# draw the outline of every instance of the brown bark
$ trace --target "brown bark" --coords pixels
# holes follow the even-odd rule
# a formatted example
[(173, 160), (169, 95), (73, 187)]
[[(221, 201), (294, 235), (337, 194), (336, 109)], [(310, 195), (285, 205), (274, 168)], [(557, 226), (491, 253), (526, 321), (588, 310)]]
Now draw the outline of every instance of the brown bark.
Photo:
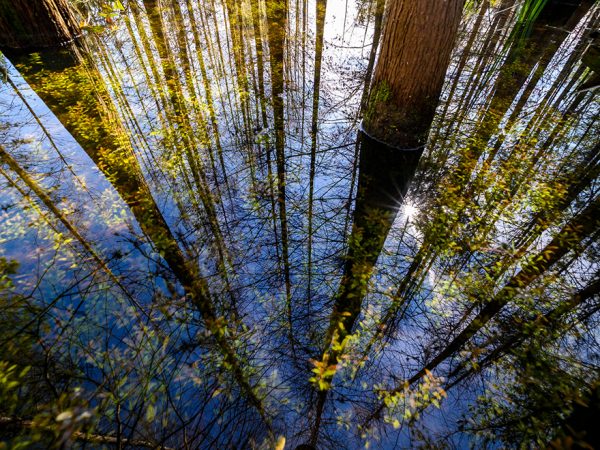
[(73, 11), (69, 6), (66, 0), (0, 0), (0, 49), (27, 49), (56, 47), (72, 41), (80, 35), (81, 31)]
[[(344, 327), (342, 334), (349, 333), (359, 312), (371, 273), (405, 194), (420, 157), (420, 152), (403, 152), (396, 148), (419, 145), (431, 124), (436, 106), (428, 108), (422, 105), (431, 102), (437, 103), (441, 90), (455, 35), (460, 22), (463, 0), (451, 0), (441, 9), (428, 0), (424, 0), (408, 6), (400, 2), (392, 2), (382, 42), (382, 52), (374, 76), (374, 85), (370, 100), (370, 108), (382, 106), (380, 89), (385, 85), (389, 91), (388, 105), (395, 108), (370, 117), (370, 110), (365, 114), (365, 128), (376, 140), (363, 137), (360, 161), (360, 173), (353, 227), (344, 274), (334, 306), (328, 336), (328, 344), (340, 322)], [(425, 58), (428, 54), (437, 61), (428, 67), (427, 73), (417, 74), (414, 69), (419, 57)], [(414, 117), (408, 108), (411, 104), (414, 111), (422, 107), (418, 126), (406, 129), (405, 124), (413, 121)], [(424, 31), (421, 14), (429, 20), (434, 31), (442, 27), (438, 37)], [(381, 144), (382, 139), (394, 145), (388, 146)], [(400, 33), (396, 26), (404, 27), (404, 32)], [(455, 34), (447, 35), (448, 29)], [(384, 127), (379, 134), (379, 125)], [(421, 61), (419, 68), (424, 67)]]
[(408, 1), (394, 1), (389, 3), (387, 19), (382, 40), (379, 61), (375, 70), (369, 104), (365, 114), (364, 127), (367, 133), (393, 147), (413, 147), (424, 144), (438, 101), (460, 21), (464, 0), (452, 0), (441, 2), (436, 0)]

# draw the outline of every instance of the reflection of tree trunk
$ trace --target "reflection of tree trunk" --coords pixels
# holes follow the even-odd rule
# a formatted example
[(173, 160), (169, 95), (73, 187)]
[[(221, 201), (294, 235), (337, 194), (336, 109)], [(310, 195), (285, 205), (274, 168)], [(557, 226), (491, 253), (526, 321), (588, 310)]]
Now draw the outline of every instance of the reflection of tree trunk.
[(301, 90), (302, 94), (301, 109), (301, 136), (304, 136), (305, 126), (306, 101), (305, 97), (306, 89), (306, 64), (307, 48), (308, 22), (308, 0), (302, 0), (302, 37), (301, 42), (302, 46), (301, 55), (302, 53), (301, 64), (301, 72), (302, 86)]
[[(469, 31), (470, 35), (468, 40), (462, 52), (461, 57), (451, 77), (452, 81), (443, 109), (438, 116), (441, 120), (445, 119), (449, 107), (452, 103), (453, 98), (457, 88), (462, 85), (461, 80), (462, 71), (464, 70), (469, 59), (472, 55), (473, 50), (473, 46), (476, 42), (483, 20), (490, 6), (489, 0), (484, 0), (481, 5), (473, 26)], [(440, 123), (431, 137), (431, 145), (435, 145), (437, 139), (442, 127)]]
[[(215, 241), (213, 246), (218, 256), (218, 270), (224, 282), (232, 303), (234, 317), (237, 317), (236, 304), (236, 299), (231, 288), (228, 273), (228, 268), (231, 264), (217, 215), (214, 199), (209, 187), (208, 180), (199, 155), (197, 151), (201, 146), (193, 131), (194, 128), (190, 119), (190, 112), (184, 100), (184, 93), (178, 73), (168, 45), (167, 34), (164, 28), (160, 10), (156, 0), (144, 0), (144, 5), (157, 47), (165, 77), (171, 105), (174, 111), (174, 116), (172, 120), (178, 126), (174, 129), (176, 145), (185, 155), (196, 189), (190, 188), (191, 192), (197, 192), (208, 219), (209, 225)], [(184, 36), (180, 36), (180, 44), (183, 58), (189, 60)], [(184, 177), (187, 173), (184, 166), (182, 170)]]
[[(418, 381), (428, 372), (432, 370), (458, 351), (500, 311), (504, 306), (510, 302), (517, 292), (524, 289), (541, 276), (554, 264), (569, 252), (578, 248), (583, 240), (597, 230), (600, 213), (600, 197), (597, 198), (582, 211), (569, 221), (544, 249), (530, 259), (498, 292), (489, 302), (480, 301), (484, 306), (474, 319), (436, 356), (420, 370), (408, 380), (410, 385)], [(370, 420), (379, 417), (386, 405), (380, 404), (370, 417)], [(399, 392), (404, 389), (404, 383), (402, 386), (395, 388), (392, 392)]]
[[(200, 134), (200, 138), (193, 141), (196, 146), (205, 145), (209, 148), (208, 125), (204, 116), (198, 105), (200, 98), (195, 87), (190, 69), (191, 65), (191, 59), (187, 49), (187, 37), (183, 25), (183, 14), (178, 0), (173, 0), (172, 4), (176, 15), (179, 19), (177, 34), (180, 57), (183, 67), (188, 91), (192, 97), (192, 107), (195, 113), (197, 127), (189, 118), (184, 122), (187, 127), (179, 130), (183, 135), (189, 130), (190, 135)], [(234, 306), (236, 302), (229, 277), (228, 271), (232, 264), (223, 237), (220, 225), (216, 216), (216, 208), (209, 192), (210, 198), (203, 202), (211, 220), (215, 241), (214, 246), (218, 255), (218, 270), (225, 284), (226, 289)], [(217, 146), (217, 150), (221, 160), (223, 175), (223, 183), (229, 192), (229, 188), (226, 170), (222, 157), (218, 129), (213, 121), (213, 129)], [(212, 149), (207, 148), (212, 164), (215, 180), (215, 190), (218, 198), (222, 198), (218, 174), (215, 167)], [(204, 67), (201, 51), (198, 47), (198, 57), (201, 67)], [(212, 105), (212, 99), (208, 99), (210, 113), (214, 116), (214, 109)], [(205, 175), (201, 175), (208, 191), (208, 183)], [(221, 200), (220, 204), (225, 214), (224, 206)], [(197, 34), (194, 29), (194, 38), (197, 39)], [(190, 10), (191, 15), (193, 18), (193, 11)], [(210, 203), (210, 208), (205, 206)]]
[(261, 19), (258, 0), (251, 0), (251, 7), (253, 30), (255, 44), (257, 68), (258, 88), (258, 92), (262, 122), (262, 127), (267, 127), (267, 118), (264, 83), (264, 69), (263, 48), (261, 24)]
[(369, 89), (378, 48), (381, 37), (385, 6), (386, 0), (375, 0), (375, 18), (373, 36), (373, 40), (365, 76), (364, 89), (360, 104), (363, 109), (366, 107), (370, 90)]
[[(445, 118), (448, 125), (442, 139), (447, 140), (452, 135), (452, 131), (460, 128), (464, 121), (468, 116), (467, 112), (471, 106), (473, 99), (481, 90), (481, 86), (489, 77), (489, 73), (493, 71), (494, 63), (494, 59), (490, 62), (490, 58), (496, 58), (496, 51), (498, 47), (498, 42), (502, 42), (503, 37), (506, 33), (506, 24), (508, 23), (513, 11), (515, 0), (502, 0), (490, 26), (486, 34), (483, 38), (477, 41), (484, 41), (477, 53), (483, 56), (477, 58), (474, 66), (470, 71), (469, 79), (464, 83), (465, 89), (459, 97), (457, 105), (454, 109), (456, 112), (451, 117)], [(439, 158), (435, 163), (442, 167), (445, 164), (450, 152), (447, 151), (443, 159)], [(432, 137), (432, 145), (438, 143), (439, 131)], [(461, 77), (458, 73), (456, 77)], [(444, 114), (440, 116), (444, 119)], [(438, 145), (443, 145), (441, 141)], [(491, 65), (492, 69), (488, 69)], [(452, 101), (449, 97), (448, 101)]]
[[(335, 374), (339, 360), (359, 313), (374, 266), (405, 195), (421, 154), (440, 94), (462, 12), (463, 0), (442, 1), (428, 0), (412, 3), (394, 2), (390, 3), (381, 49), (367, 108), (364, 115), (364, 128), (370, 136), (363, 136), (363, 144), (359, 162), (359, 177), (356, 203), (347, 257), (339, 290), (335, 298), (322, 359), (317, 363), (319, 387), (312, 441), (316, 442), (328, 390)], [(431, 55), (437, 56), (424, 72), (422, 62), (431, 60)]]
[(402, 202), (421, 155), (421, 151), (402, 152), (392, 148), (385, 147), (363, 135), (361, 152), (359, 160), (359, 178), (352, 233), (350, 237), (349, 247), (339, 291), (336, 297), (328, 336), (329, 340), (341, 322), (348, 333), (350, 331), (360, 311), (362, 300), (367, 290), (367, 285), (375, 263), (383, 247), (386, 238)]
[[(76, 55), (65, 50), (51, 56), (47, 54), (42, 57), (51, 61), (46, 67), (54, 64), (55, 68), (37, 72), (35, 67), (18, 66), (24, 77), (96, 164), (105, 173), (125, 202), (129, 205), (141, 228), (150, 239), (184, 287), (189, 288), (193, 285), (197, 274), (190, 272), (191, 268), (186, 260), (144, 181), (137, 161), (127, 143), (125, 132), (107, 108), (111, 101), (99, 77), (79, 63)], [(71, 88), (68, 92), (53, 88), (52, 82), (61, 83), (68, 82)], [(207, 287), (202, 287), (203, 295), (208, 295)], [(55, 67), (62, 60), (63, 67)]]
[(482, 117), (476, 134), (472, 139), (474, 144), (469, 146), (459, 162), (457, 172), (454, 176), (458, 182), (464, 182), (469, 179), (471, 173), (491, 137), (497, 130), (506, 113), (513, 103), (515, 96), (525, 84), (525, 89), (520, 96), (505, 128), (510, 128), (551, 59), (564, 40), (593, 4), (592, 0), (580, 0), (576, 2), (570, 3), (559, 0), (550, 0), (531, 26), (531, 32), (524, 44), (518, 40), (514, 41), (507, 57), (494, 84), (495, 89), (487, 110)]
[(201, 40), (198, 32), (199, 26), (196, 21), (193, 8), (190, 0), (186, 0), (186, 5), (188, 16), (189, 16), (194, 40), (194, 44), (196, 48), (196, 58), (199, 64), (205, 95), (212, 130), (216, 148), (220, 163), (220, 168), (225, 176), (226, 170), (222, 147), (220, 140), (220, 134), (215, 110), (212, 90), (209, 77), (208, 77), (201, 44)]
[[(359, 177), (352, 232), (349, 238), (348, 251), (339, 290), (334, 300), (334, 304), (326, 337), (326, 346), (322, 361), (327, 367), (336, 366), (344, 350), (346, 337), (350, 334), (361, 309), (362, 301), (367, 292), (369, 280), (376, 262), (405, 195), (421, 155), (421, 151), (404, 152), (388, 147), (363, 135), (361, 152), (359, 160)], [(313, 440), (315, 445), (327, 394), (326, 388), (318, 393)], [(329, 387), (335, 373), (322, 378), (325, 383), (322, 387)]]
[[(259, 0), (251, 0), (251, 9), (254, 39), (255, 43), (258, 85), (258, 98), (260, 109), (262, 122), (261, 126), (256, 128), (268, 128), (268, 121), (265, 88), (264, 73), (264, 49), (262, 35), (262, 18), (260, 8)], [(266, 178), (268, 182), (268, 195), (271, 205), (270, 215), (273, 222), (273, 231), (274, 235), (276, 256), (279, 268), (281, 265), (279, 242), (279, 237), (277, 227), (277, 206), (273, 186), (272, 157), (271, 142), (265, 142), (266, 152)]]
[[(201, 161), (198, 154), (195, 137), (191, 132), (192, 127), (189, 122), (189, 112), (186, 105), (178, 72), (169, 47), (167, 37), (163, 25), (161, 11), (157, 0), (144, 0), (143, 4), (151, 29), (154, 42), (158, 51), (160, 62), (164, 75), (167, 93), (170, 100), (163, 105), (168, 122), (177, 125), (168, 130), (171, 134), (178, 151), (183, 153), (189, 166), (189, 172), (182, 163), (182, 175), (187, 178), (191, 174), (194, 184), (188, 182), (190, 192), (197, 192), (207, 212), (211, 226), (214, 226), (214, 221), (210, 219), (214, 210)], [(172, 109), (172, 114), (169, 114), (169, 105)], [(197, 204), (195, 197), (192, 201)], [(139, 9), (133, 5), (134, 10)], [(218, 233), (214, 233), (216, 237)]]
[(286, 202), (286, 180), (284, 110), (284, 74), (285, 38), (287, 27), (288, 1), (284, 0), (275, 2), (269, 2), (267, 6), (267, 26), (272, 87), (271, 92), (273, 108), (277, 175), (277, 200), (279, 208), (281, 235), (282, 256), (283, 260), (287, 315), (290, 337), (292, 330), (291, 283), (289, 252), (289, 241)]
[(250, 118), (248, 96), (249, 98), (249, 85), (247, 73), (245, 54), (244, 34), (241, 10), (241, 1), (225, 0), (225, 4), (226, 8), (232, 47), (233, 62), (237, 78), (240, 105), (244, 127), (246, 134), (250, 135)]
[(14, 49), (25, 49), (57, 47), (72, 41), (81, 33), (77, 20), (67, 0), (3, 0), (0, 5), (0, 47)]
[[(233, 375), (248, 401), (257, 409), (264, 421), (268, 423), (266, 413), (242, 368), (234, 348), (229, 344), (225, 325), (220, 319), (210, 294), (207, 282), (200, 274), (197, 265), (185, 257), (156, 204), (143, 178), (138, 163), (129, 146), (125, 132), (114, 118), (109, 106), (111, 101), (101, 79), (91, 68), (89, 72), (80, 64), (76, 55), (65, 50), (58, 54), (42, 55), (48, 61), (39, 72), (36, 67), (19, 66), (25, 78), (108, 178), (134, 214), (142, 230), (153, 243), (189, 296), (192, 303), (201, 314), (207, 328), (214, 337), (226, 363), (230, 366)], [(55, 88), (66, 82), (70, 87), (69, 91)]]
[(318, 125), (320, 87), (322, 58), (323, 52), (324, 29), (327, 4), (327, 0), (317, 0), (316, 7), (316, 38), (315, 61), (313, 87), (312, 118), (311, 129), (311, 149), (310, 160), (309, 183), (308, 206), (308, 237), (307, 260), (307, 270), (308, 274), (307, 293), (308, 306), (310, 315), (310, 307), (312, 292), (312, 252), (313, 230), (313, 210), (314, 182), (316, 167), (316, 156)]
[[(573, 13), (565, 25), (558, 32), (552, 28), (553, 33), (545, 33), (553, 44), (546, 48), (541, 56), (524, 89), (509, 115), (505, 121), (503, 133), (499, 133), (492, 149), (484, 164), (484, 170), (479, 171), (478, 176), (482, 176), (486, 171), (504, 143), (506, 136), (521, 114), (525, 105), (551, 59), (552, 59), (563, 41), (557, 34), (564, 33), (565, 39), (568, 34), (579, 22), (579, 21), (591, 7), (590, 3), (584, 1)], [(573, 51), (570, 55), (561, 74), (557, 79), (557, 83), (559, 83), (572, 72), (574, 63), (580, 58), (579, 52)], [(537, 115), (543, 117), (544, 113), (544, 105), (547, 99), (543, 99), (538, 102), (541, 106), (539, 106)], [(492, 137), (483, 135), (480, 144), (484, 146), (485, 140)], [(483, 130), (490, 130), (486, 125)], [(491, 111), (494, 114), (498, 111)], [(550, 95), (551, 90), (546, 96)]]
[[(200, 96), (195, 84), (192, 69), (192, 60), (188, 51), (187, 35), (184, 24), (184, 18), (181, 6), (178, 0), (172, 0), (171, 3), (177, 19), (173, 27), (177, 29), (177, 39), (179, 54), (179, 59), (181, 63), (185, 80), (186, 87), (191, 98), (191, 109), (194, 111), (195, 123), (188, 119), (187, 124), (190, 125), (190, 132), (199, 134), (199, 138), (195, 141), (201, 145), (205, 145), (210, 161), (215, 181), (219, 179), (218, 172), (215, 164), (215, 160), (208, 133), (208, 125), (204, 113), (200, 107)], [(192, 25), (194, 43), (197, 49), (197, 58), (203, 73), (204, 64), (193, 16), (193, 12), (189, 7), (189, 0), (188, 2), (188, 11)], [(222, 157), (222, 150), (220, 146), (220, 141), (218, 133), (214, 133), (215, 140), (217, 147), (217, 152), (221, 159), (224, 183), (228, 190), (225, 166)], [(215, 183), (215, 190), (218, 198), (222, 198), (221, 190), (219, 183)], [(214, 113), (214, 109), (212, 105), (212, 99), (207, 99), (207, 105), (210, 113)], [(219, 269), (226, 275), (223, 266)], [(213, 122), (213, 133), (216, 128)], [(228, 279), (225, 284), (229, 285)]]
[(567, 301), (563, 302), (545, 314), (528, 319), (510, 323), (516, 327), (498, 336), (496, 346), (484, 357), (474, 364), (470, 361), (466, 361), (458, 365), (447, 378), (452, 379), (445, 389), (447, 390), (456, 385), (475, 372), (479, 372), (504, 356), (521, 346), (526, 339), (533, 338), (538, 342), (540, 338), (538, 332), (542, 329), (554, 329), (566, 315), (572, 312), (581, 305), (600, 293), (600, 278), (596, 278), (589, 285), (572, 295)]

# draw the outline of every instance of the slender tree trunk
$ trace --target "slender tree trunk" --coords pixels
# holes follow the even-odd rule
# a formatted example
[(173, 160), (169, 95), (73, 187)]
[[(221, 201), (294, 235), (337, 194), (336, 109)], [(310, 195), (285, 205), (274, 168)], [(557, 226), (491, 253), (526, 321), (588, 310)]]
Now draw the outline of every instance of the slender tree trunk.
[(267, 127), (267, 120), (264, 74), (264, 55), (262, 35), (261, 18), (259, 4), (259, 0), (250, 0), (252, 19), (253, 28), (253, 32), (255, 44), (258, 84), (258, 92), (262, 121), (262, 127)]
[(290, 337), (293, 347), (291, 289), (291, 273), (289, 257), (289, 240), (286, 198), (285, 134), (284, 99), (284, 71), (285, 39), (287, 28), (288, 0), (269, 2), (267, 6), (267, 29), (269, 49), (269, 58), (271, 73), (271, 93), (273, 109), (277, 175), (277, 201), (279, 209), (281, 236), (281, 251), (283, 262), (287, 317)]
[[(452, 80), (452, 84), (448, 93), (443, 109), (439, 115), (440, 120), (444, 121), (449, 107), (452, 103), (456, 89), (464, 83), (461, 77), (463, 71), (466, 66), (469, 59), (472, 55), (473, 51), (473, 47), (476, 42), (483, 20), (490, 6), (489, 0), (483, 0), (480, 7), (472, 28), (469, 32), (470, 34), (469, 38), (461, 54), (461, 57), (451, 78)], [(435, 145), (440, 132), (442, 128), (443, 123), (440, 123), (435, 130), (434, 135), (430, 137), (431, 141), (431, 145)]]
[[(429, 371), (433, 370), (458, 351), (500, 311), (503, 307), (509, 303), (518, 291), (526, 288), (549, 269), (554, 264), (570, 251), (577, 248), (581, 242), (597, 230), (600, 214), (600, 196), (594, 200), (582, 211), (566, 224), (545, 248), (529, 260), (517, 274), (513, 276), (495, 296), (489, 301), (485, 305), (477, 315), (445, 348), (420, 370), (408, 380), (409, 386), (418, 381)], [(369, 417), (365, 423), (369, 423), (380, 416), (385, 407), (385, 403), (381, 403)], [(402, 391), (405, 385), (401, 384), (390, 392), (395, 393)]]
[(309, 183), (308, 206), (308, 227), (307, 266), (308, 277), (307, 292), (308, 308), (310, 308), (312, 293), (312, 253), (313, 231), (313, 210), (314, 188), (314, 181), (316, 169), (316, 157), (318, 126), (320, 90), (321, 70), (323, 50), (324, 30), (327, 4), (327, 0), (317, 0), (316, 7), (316, 22), (317, 26), (314, 75), (311, 130), (311, 147), (310, 160)]
[(361, 109), (364, 109), (367, 105), (370, 89), (370, 85), (373, 73), (374, 66), (382, 32), (386, 0), (375, 0), (375, 18), (373, 36), (373, 40), (365, 76), (365, 85), (361, 101)]

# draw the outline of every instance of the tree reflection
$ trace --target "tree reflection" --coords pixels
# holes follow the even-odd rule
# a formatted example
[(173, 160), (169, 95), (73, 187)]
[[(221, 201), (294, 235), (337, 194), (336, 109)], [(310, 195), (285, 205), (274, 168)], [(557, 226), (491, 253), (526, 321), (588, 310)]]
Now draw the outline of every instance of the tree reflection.
[[(443, 3), (454, 12), (438, 16), (444, 35), (418, 35), (423, 14), (408, 15), (402, 48), (385, 34), (398, 5), (378, 0), (360, 2), (253, 0), (130, 0), (126, 2), (86, 2), (81, 19), (85, 34), (73, 45), (32, 53), (7, 49), (7, 76), (0, 86), (0, 348), (0, 405), (0, 436), (15, 445), (27, 439), (58, 448), (72, 441), (158, 448), (265, 448), (326, 447), (449, 445), (559, 445), (590, 439), (588, 421), (597, 407), (598, 237), (598, 104), (594, 81), (594, 33), (600, 9), (593, 1), (483, 1), (463, 7), (461, 2)], [(16, 397), (4, 385), (20, 386)]]

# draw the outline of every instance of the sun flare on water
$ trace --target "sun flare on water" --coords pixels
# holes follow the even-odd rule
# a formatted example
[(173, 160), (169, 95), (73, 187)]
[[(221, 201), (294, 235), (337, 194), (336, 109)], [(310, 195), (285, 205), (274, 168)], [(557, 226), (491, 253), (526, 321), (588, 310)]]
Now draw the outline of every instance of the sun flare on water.
[(418, 209), (412, 202), (408, 201), (404, 203), (402, 210), (407, 219), (412, 219), (416, 216), (418, 212)]

